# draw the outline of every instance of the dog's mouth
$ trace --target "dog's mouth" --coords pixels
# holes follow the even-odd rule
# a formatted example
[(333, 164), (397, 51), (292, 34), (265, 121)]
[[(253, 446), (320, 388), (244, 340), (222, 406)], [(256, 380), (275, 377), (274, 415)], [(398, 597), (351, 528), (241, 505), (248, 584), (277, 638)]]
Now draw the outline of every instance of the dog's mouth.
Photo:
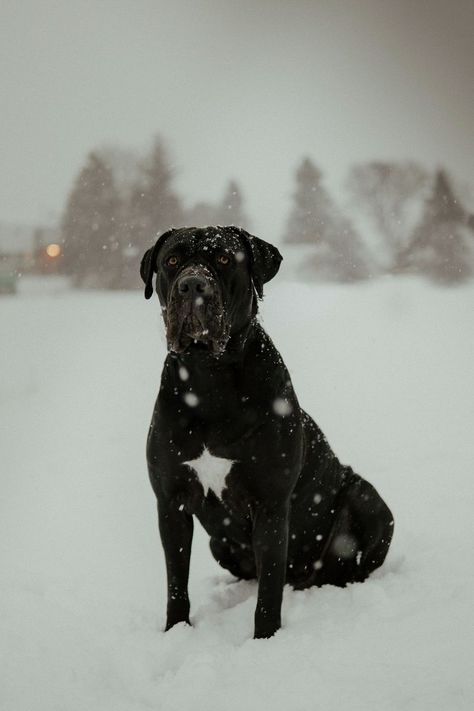
[(198, 351), (202, 350), (218, 356), (224, 352), (230, 336), (230, 327), (219, 290), (215, 289), (211, 296), (184, 296), (176, 289), (172, 289), (164, 315), (167, 332), (168, 349), (173, 352), (180, 353), (194, 350)]

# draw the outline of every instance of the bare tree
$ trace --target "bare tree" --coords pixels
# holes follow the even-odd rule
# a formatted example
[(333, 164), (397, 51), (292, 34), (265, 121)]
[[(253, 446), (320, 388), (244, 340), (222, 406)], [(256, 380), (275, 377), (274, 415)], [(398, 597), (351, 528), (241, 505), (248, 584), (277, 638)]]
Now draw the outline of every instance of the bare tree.
[(419, 213), (423, 195), (428, 183), (428, 173), (414, 162), (396, 163), (378, 161), (354, 166), (350, 171), (347, 186), (354, 204), (362, 208), (372, 221), (388, 249), (388, 271), (398, 271), (400, 267), (399, 259), (406, 245)]

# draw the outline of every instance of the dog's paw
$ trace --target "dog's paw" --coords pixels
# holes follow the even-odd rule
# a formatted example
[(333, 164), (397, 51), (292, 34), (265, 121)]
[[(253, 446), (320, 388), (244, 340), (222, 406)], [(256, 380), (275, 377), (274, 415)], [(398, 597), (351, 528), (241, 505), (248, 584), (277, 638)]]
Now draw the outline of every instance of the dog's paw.
[(184, 618), (175, 619), (171, 618), (172, 619), (168, 618), (166, 624), (164, 631), (165, 632), (169, 631), (171, 629), (177, 625), (182, 625), (192, 627), (192, 626), (188, 616)]

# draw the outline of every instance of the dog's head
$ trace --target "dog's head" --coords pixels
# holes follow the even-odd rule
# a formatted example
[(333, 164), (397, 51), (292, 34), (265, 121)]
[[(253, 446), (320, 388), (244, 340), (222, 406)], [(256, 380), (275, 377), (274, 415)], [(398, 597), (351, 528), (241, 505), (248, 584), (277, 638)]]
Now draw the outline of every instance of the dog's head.
[(169, 350), (180, 353), (192, 348), (206, 349), (216, 355), (223, 353), (231, 336), (237, 333), (247, 325), (257, 310), (257, 297), (263, 297), (263, 285), (276, 275), (282, 258), (277, 248), (237, 227), (183, 228), (170, 230), (159, 237), (155, 245), (144, 254), (141, 264), (140, 272), (145, 285), (145, 296), (148, 300), (153, 294), (153, 277), (156, 272), (156, 291), (159, 298), (166, 327)]

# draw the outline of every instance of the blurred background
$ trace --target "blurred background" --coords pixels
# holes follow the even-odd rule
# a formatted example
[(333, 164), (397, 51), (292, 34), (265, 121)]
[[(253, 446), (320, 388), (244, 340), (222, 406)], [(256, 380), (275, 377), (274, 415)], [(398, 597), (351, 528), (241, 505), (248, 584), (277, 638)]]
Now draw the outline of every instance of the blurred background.
[(288, 264), (285, 274), (308, 280), (356, 281), (384, 274), (414, 273), (439, 283), (454, 284), (471, 278), (474, 270), (474, 143), (472, 127), (474, 108), (473, 4), (471, 0), (412, 2), (407, 0), (313, 1), (165, 2), (155, 0), (64, 3), (48, 0), (5, 1), (0, 32), (3, 140), (0, 185), (0, 290), (11, 293), (25, 275), (65, 275), (73, 287), (115, 289), (138, 287), (138, 259), (159, 232), (178, 225), (238, 224), (283, 247)]
[[(80, 0), (2, 0), (0, 23), (2, 113), (0, 191), (0, 546), (0, 709), (37, 711), (211, 711), (312, 710), (343, 711), (471, 711), (474, 707), (472, 598), (474, 563), (472, 554), (474, 378), (474, 80), (474, 4), (472, 0)], [(146, 471), (145, 442), (166, 349), (158, 300), (144, 301), (139, 271), (141, 255), (170, 226), (234, 223), (279, 246), (284, 258), (278, 277), (266, 285), (259, 316), (285, 360), (301, 404), (318, 422), (338, 456), (374, 484), (395, 515), (395, 535), (386, 562), (366, 583), (341, 590), (330, 586), (298, 592), (285, 587), (282, 630), (264, 648), (251, 640), (255, 583), (234, 580), (212, 559), (203, 530), (195, 526), (190, 585), (193, 627), (162, 634), (166, 601), (165, 569), (157, 528), (155, 502)]]

